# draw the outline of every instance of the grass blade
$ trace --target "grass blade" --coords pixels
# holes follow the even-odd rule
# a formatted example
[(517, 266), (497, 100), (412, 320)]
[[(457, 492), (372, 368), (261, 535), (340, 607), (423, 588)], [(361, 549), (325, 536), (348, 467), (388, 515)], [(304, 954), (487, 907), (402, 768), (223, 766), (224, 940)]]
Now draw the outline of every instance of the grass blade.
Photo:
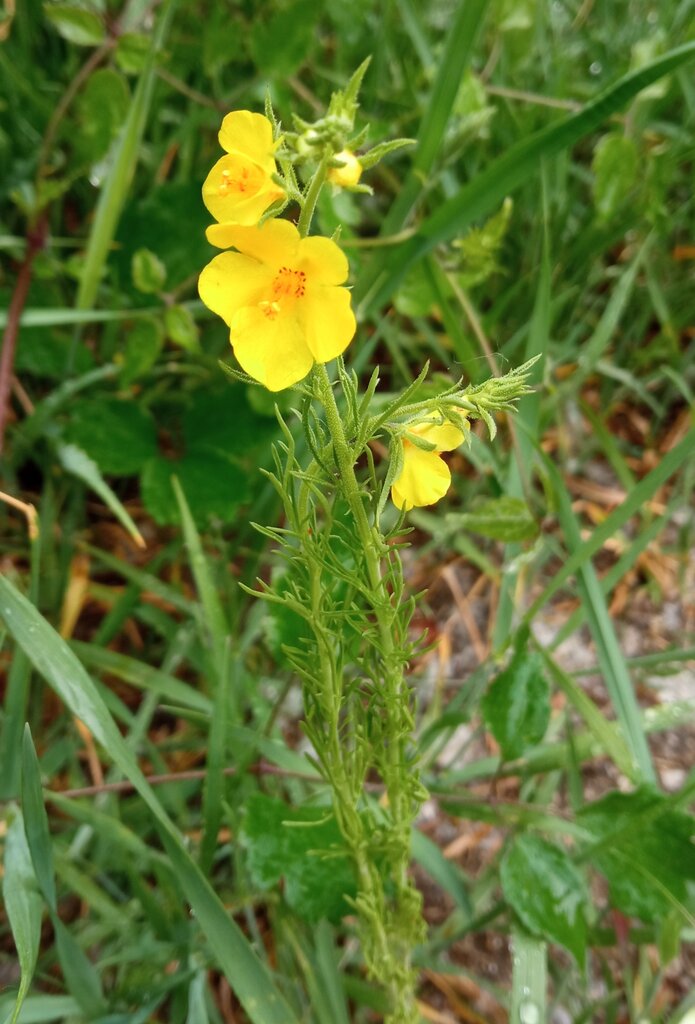
[(58, 912), (52, 850), (47, 814), (44, 805), (39, 764), (28, 725), (25, 729), (22, 754), (22, 801), (24, 812), (25, 832), (37, 882), (47, 904), (55, 935), (56, 950), (67, 988), (88, 1018), (104, 1013), (105, 1005), (98, 974), (80, 946), (59, 917)]
[(57, 449), (60, 462), (64, 469), (79, 479), (84, 483), (100, 497), (139, 547), (144, 548), (146, 544), (136, 525), (129, 514), (112, 489), (104, 479), (96, 463), (80, 448), (72, 444), (60, 444)]
[(155, 80), (155, 60), (167, 37), (175, 5), (175, 0), (166, 0), (159, 14), (150, 49), (131, 103), (110, 171), (100, 194), (84, 260), (84, 268), (80, 279), (76, 304), (78, 310), (88, 310), (94, 305), (102, 273), (113, 239), (122, 208), (133, 176), (149, 111)]
[(184, 846), (181, 837), (149, 785), (92, 681), (69, 647), (24, 596), (5, 577), (0, 577), (0, 614), (19, 646), (25, 651), (35, 667), (74, 715), (82, 720), (116, 765), (133, 784), (156, 821), (184, 893), (224, 973), (254, 1024), (298, 1024), (295, 1016), (276, 986), (266, 966), (262, 963), (237, 925), (231, 918)]
[(513, 967), (512, 982), (512, 996), (509, 1022), (516, 1024), (540, 1024), (548, 1019), (546, 1008), (547, 976), (547, 950), (546, 943), (516, 930), (512, 938), (512, 963)]
[(5, 842), (3, 893), (5, 908), (17, 952), (21, 974), (15, 1004), (9, 1024), (16, 1024), (23, 1003), (27, 995), (36, 966), (40, 941), (43, 902), (40, 895), (25, 834), (22, 816), (18, 811), (13, 811)]
[(624, 526), (627, 521), (640, 510), (643, 506), (695, 451), (695, 430), (691, 430), (682, 441), (669, 451), (654, 469), (643, 478), (626, 498), (578, 548), (573, 552), (537, 599), (533, 603), (524, 616), (524, 624), (528, 625), (539, 611), (558, 591), (574, 573), (581, 569), (584, 563), (600, 550), (609, 538)]
[[(635, 763), (644, 781), (656, 782), (656, 776), (640, 719), (640, 713), (627, 667), (615, 633), (598, 577), (588, 557), (583, 557), (578, 572), (580, 593), (586, 609), (587, 619), (596, 647), (603, 678)], [(544, 456), (543, 461), (553, 486), (557, 504), (557, 514), (571, 558), (583, 554), (584, 549), (579, 526), (571, 506), (571, 500), (560, 474), (552, 461)]]
[(365, 274), (362, 287), (358, 289), (360, 313), (363, 317), (375, 311), (389, 300), (410, 266), (440, 244), (463, 232), (474, 220), (488, 214), (518, 187), (538, 173), (541, 162), (573, 144), (596, 129), (609, 117), (627, 104), (634, 96), (654, 82), (695, 58), (695, 42), (689, 42), (626, 75), (577, 113), (518, 142), (450, 199), (441, 203), (433, 214), (423, 223), (415, 236), (385, 260), (381, 272), (375, 275)]
[(381, 234), (388, 235), (397, 232), (404, 224), (435, 162), (454, 103), (480, 31), (489, 0), (466, 0), (459, 3), (447, 36), (446, 44), (428, 103), (421, 120), (414, 159), (409, 175), (391, 208), (384, 219)]

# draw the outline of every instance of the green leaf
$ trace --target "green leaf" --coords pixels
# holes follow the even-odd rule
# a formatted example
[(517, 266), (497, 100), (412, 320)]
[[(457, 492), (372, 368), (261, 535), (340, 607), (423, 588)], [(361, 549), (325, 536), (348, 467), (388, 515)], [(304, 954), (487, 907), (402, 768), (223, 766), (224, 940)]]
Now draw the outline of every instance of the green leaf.
[(181, 459), (171, 460), (160, 457), (153, 458), (145, 465), (141, 479), (142, 497), (147, 510), (157, 523), (163, 525), (180, 523), (180, 513), (171, 481), (173, 476), (177, 477), (187, 498), (196, 525), (204, 526), (212, 515), (226, 522), (232, 521), (237, 507), (249, 498), (248, 476), (227, 457), (216, 452), (194, 451)]
[[(263, 443), (267, 442), (276, 435), (277, 425), (273, 411), (273, 420), (269, 421), (267, 417), (260, 415), (249, 407), (245, 390), (238, 385), (227, 385), (222, 391), (212, 392), (203, 388), (196, 394), (183, 417), (183, 429), (187, 451), (198, 450), (214, 451), (224, 454), (243, 454)], [(262, 391), (266, 389), (253, 388), (247, 390)]]
[(533, 934), (560, 944), (571, 952), (581, 967), (584, 961), (586, 942), (586, 923), (584, 912), (589, 900), (587, 888), (583, 877), (563, 849), (539, 837), (521, 834), (514, 841), (502, 860), (500, 871), (504, 896), (526, 928)]
[[(657, 923), (674, 908), (674, 902), (682, 904), (688, 901), (687, 883), (695, 880), (695, 822), (690, 815), (669, 809), (668, 799), (649, 787), (642, 787), (630, 793), (613, 792), (582, 809), (578, 816), (578, 822), (590, 831), (601, 844), (595, 848), (590, 847), (586, 855), (608, 880), (612, 901), (623, 912), (651, 923)], [(640, 823), (640, 815), (647, 815), (649, 820)]]
[(125, 33), (118, 38), (115, 54), (116, 63), (125, 74), (137, 74), (141, 72), (145, 65), (150, 46), (150, 42), (147, 36), (139, 33)]
[(9, 826), (5, 839), (3, 894), (5, 909), (15, 945), (21, 973), (20, 984), (10, 1024), (15, 1024), (28, 991), (36, 966), (41, 933), (41, 923), (43, 903), (38, 887), (31, 858), (24, 831), (24, 825), (21, 813), (11, 809)]
[(544, 737), (550, 717), (549, 686), (543, 673), (541, 660), (537, 654), (522, 651), (513, 658), (510, 664), (493, 682), (483, 698), (481, 707), (486, 724), (500, 746), (504, 760), (512, 760), (522, 756), (527, 749), (539, 743)]
[(501, 269), (498, 258), (509, 224), (513, 207), (512, 199), (506, 198), (500, 210), (481, 227), (472, 229), (461, 239), (454, 243), (455, 248), (459, 250), (462, 258), (462, 266), (457, 275), (463, 288), (470, 288), (485, 281)]
[(95, 162), (105, 155), (126, 119), (130, 98), (128, 86), (123, 76), (111, 68), (100, 68), (92, 74), (76, 102), (76, 112), (79, 130), (75, 134), (75, 125), (69, 122), (66, 125), (66, 131), (72, 134), (71, 142), (79, 159), (88, 162)]
[(157, 453), (157, 441), (155, 425), (151, 415), (135, 402), (108, 398), (96, 399), (82, 399), (73, 404), (71, 418), (66, 433), (69, 440), (84, 450), (99, 466), (103, 472), (115, 475), (131, 475), (140, 471), (145, 462)]
[(199, 336), (197, 326), (190, 310), (184, 306), (176, 305), (167, 308), (165, 312), (164, 323), (166, 335), (176, 344), (185, 350), (192, 352), (199, 352)]
[(56, 3), (52, 2), (44, 4), (44, 12), (47, 18), (54, 26), (60, 35), (68, 41), (77, 45), (88, 46), (97, 46), (105, 40), (106, 34), (105, 27), (97, 14), (83, 7), (64, 3)]
[(250, 40), (251, 51), (257, 66), (264, 69), (264, 73), (284, 77), (293, 74), (306, 59), (312, 48), (316, 22), (321, 12), (322, 4), (309, 0), (296, 0), (279, 9), (270, 6), (266, 9), (273, 12), (268, 16), (254, 19)]
[(162, 348), (164, 339), (160, 321), (153, 318), (142, 318), (133, 324), (127, 331), (121, 374), (121, 380), (124, 385), (128, 385), (146, 374), (155, 363)]
[(147, 294), (156, 294), (162, 291), (166, 280), (167, 272), (164, 263), (152, 252), (146, 248), (140, 248), (133, 255), (131, 265), (131, 272), (134, 285), (141, 292)]
[(616, 213), (625, 200), (626, 195), (633, 187), (637, 179), (638, 165), (638, 156), (635, 144), (629, 137), (618, 133), (611, 133), (602, 137), (595, 148), (592, 166), (594, 175), (593, 190), (594, 201), (598, 215), (602, 219), (607, 220)]
[[(130, 748), (120, 732), (92, 681), (65, 642), (32, 605), (5, 577), (0, 577), (0, 615), (18, 644), (71, 712), (82, 720), (122, 773), (131, 781), (158, 825), (172, 866), (184, 894), (191, 906), (213, 953), (253, 1024), (297, 1024), (297, 1018), (276, 986), (269, 971), (259, 959), (186, 850), (181, 837), (144, 777)], [(36, 859), (32, 849), (32, 857), (36, 871)]]
[(470, 512), (460, 513), (449, 513), (446, 517), (447, 527), (459, 527), (492, 539), (499, 540), (508, 543), (534, 539), (538, 534), (539, 528), (525, 501), (518, 497), (502, 496), (497, 498), (486, 499), (475, 504)]
[(255, 793), (248, 803), (241, 839), (247, 850), (247, 863), (254, 883), (265, 890), (284, 880), (284, 896), (289, 906), (308, 921), (316, 921), (323, 917), (336, 922), (350, 910), (344, 896), (354, 897), (356, 893), (354, 871), (335, 819), (331, 816), (326, 820), (327, 808), (291, 808), (281, 801)]

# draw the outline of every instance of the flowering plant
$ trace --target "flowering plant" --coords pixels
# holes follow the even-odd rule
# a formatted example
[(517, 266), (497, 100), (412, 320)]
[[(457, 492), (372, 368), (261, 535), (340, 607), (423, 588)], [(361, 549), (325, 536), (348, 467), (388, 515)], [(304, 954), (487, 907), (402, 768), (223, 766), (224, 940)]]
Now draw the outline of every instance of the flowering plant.
[[(370, 187), (358, 183), (361, 173), (407, 140), (394, 140), (355, 156), (364, 135), (353, 131), (362, 66), (343, 92), (334, 94), (326, 116), (312, 125), (295, 118), (295, 131), (282, 134), (270, 107), (266, 117), (240, 110), (226, 116), (219, 138), (228, 155), (216, 163), (204, 186), (204, 200), (218, 222), (207, 230), (208, 241), (224, 250), (201, 272), (200, 297), (229, 327), (232, 350), (244, 373), (228, 367), (230, 372), (275, 392), (294, 386), (299, 398), (296, 430), (277, 413), (284, 440), (276, 446), (273, 483), (283, 503), (283, 527), (258, 527), (274, 541), (287, 566), (279, 584), (258, 580), (258, 596), (288, 608), (306, 622), (309, 638), (285, 651), (303, 681), (306, 732), (312, 744), (314, 762), (332, 790), (334, 815), (353, 860), (359, 893), (354, 902), (366, 968), (387, 990), (390, 1024), (414, 1024), (418, 1019), (412, 951), (423, 935), (420, 897), (409, 876), (411, 826), (425, 795), (411, 746), (415, 699), (404, 672), (421, 645), (408, 632), (415, 603), (406, 593), (398, 542), (407, 510), (439, 501), (449, 489), (452, 475), (442, 456), (470, 440), (469, 420), (481, 417), (494, 437), (494, 411), (508, 407), (526, 391), (524, 368), (472, 388), (457, 383), (435, 395), (420, 398), (428, 367), (403, 393), (380, 405), (376, 367), (364, 391), (342, 358), (356, 334), (347, 260), (336, 240), (309, 234), (318, 196), (326, 182), (364, 192)], [(375, 773), (384, 785), (384, 799), (377, 805), (368, 797), (365, 782)], [(372, 444), (389, 442), (385, 473), (375, 463)], [(297, 224), (277, 216), (291, 200), (300, 208)], [(382, 526), (389, 494), (401, 515)], [(282, 173), (273, 168), (275, 153)]]

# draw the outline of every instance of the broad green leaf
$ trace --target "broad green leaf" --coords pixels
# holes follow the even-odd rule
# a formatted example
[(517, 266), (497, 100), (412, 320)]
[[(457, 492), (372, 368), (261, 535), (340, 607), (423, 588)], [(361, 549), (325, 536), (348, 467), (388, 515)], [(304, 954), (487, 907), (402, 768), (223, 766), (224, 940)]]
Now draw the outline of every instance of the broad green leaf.
[(15, 1024), (31, 983), (37, 961), (40, 940), (43, 903), (36, 879), (29, 849), (24, 832), (24, 825), (21, 813), (16, 810), (10, 810), (10, 822), (5, 839), (5, 850), (3, 866), (3, 895), (5, 910), (17, 953), (21, 974), (20, 983), (10, 1024)]
[[(245, 936), (230, 916), (186, 849), (180, 835), (147, 782), (135, 758), (89, 676), (64, 641), (23, 595), (4, 577), (0, 577), (0, 615), (16, 641), (71, 712), (82, 720), (122, 773), (131, 781), (157, 823), (178, 880), (215, 957), (253, 1024), (297, 1024), (296, 1017), (277, 988), (269, 971), (254, 952)], [(32, 852), (35, 870), (37, 861)]]
[(134, 401), (124, 401), (108, 398), (95, 399), (81, 399), (73, 404), (66, 434), (68, 440), (82, 449), (98, 464), (102, 472), (115, 475), (133, 475), (140, 471), (147, 460), (157, 454), (157, 441), (155, 425), (152, 416)]
[(131, 268), (133, 283), (140, 292), (147, 294), (156, 294), (162, 291), (166, 280), (167, 272), (164, 263), (150, 249), (142, 248), (136, 251), (132, 258)]
[(485, 499), (475, 504), (469, 512), (447, 514), (446, 520), (447, 528), (456, 526), (490, 538), (508, 543), (534, 539), (538, 534), (539, 528), (524, 499), (508, 496)]
[(226, 522), (233, 521), (236, 508), (249, 498), (248, 475), (228, 458), (214, 451), (194, 451), (180, 459), (170, 460), (160, 457), (150, 460), (144, 467), (141, 482), (143, 500), (150, 515), (161, 525), (180, 523), (180, 514), (172, 484), (173, 476), (179, 480), (188, 500), (191, 513), (197, 525), (205, 526), (210, 517), (217, 517)]
[(538, 655), (523, 651), (513, 657), (510, 664), (492, 683), (482, 701), (482, 710), (486, 724), (500, 746), (503, 760), (511, 760), (522, 756), (525, 751), (539, 743), (544, 737), (550, 717), (549, 686), (543, 672), (542, 662)]
[[(623, 912), (656, 924), (678, 904), (686, 904), (688, 882), (695, 882), (695, 820), (688, 814), (669, 809), (669, 799), (646, 786), (629, 793), (613, 792), (579, 811), (578, 822), (594, 835), (600, 845), (587, 851), (588, 858), (607, 878), (613, 903)], [(640, 823), (639, 816), (656, 814), (645, 824)]]
[(584, 913), (589, 901), (588, 891), (583, 877), (562, 848), (539, 837), (528, 835), (518, 835), (501, 862), (500, 874), (504, 896), (523, 924), (531, 933), (562, 945), (571, 952), (581, 967), (584, 961), (587, 929)]
[(637, 180), (638, 164), (638, 155), (634, 141), (623, 134), (611, 133), (600, 138), (595, 149), (592, 168), (594, 174), (593, 191), (594, 201), (599, 217), (607, 220), (618, 210)]
[(96, 13), (81, 6), (58, 2), (44, 3), (44, 12), (49, 22), (51, 22), (62, 37), (73, 44), (85, 46), (96, 46), (103, 42), (106, 35), (105, 26)]
[(316, 921), (323, 917), (337, 922), (349, 909), (345, 896), (354, 898), (356, 892), (354, 870), (337, 825), (328, 808), (291, 808), (281, 801), (255, 793), (248, 803), (241, 840), (246, 848), (249, 871), (256, 885), (264, 889), (270, 888), (284, 878), (284, 896), (289, 906), (307, 921)]
[[(277, 422), (272, 409), (272, 422), (250, 408), (245, 390), (238, 385), (226, 385), (222, 391), (211, 392), (207, 389), (202, 389), (197, 392), (183, 416), (183, 427), (186, 450), (213, 450), (223, 454), (245, 454), (260, 444), (267, 443), (276, 434)], [(253, 388), (248, 390), (261, 391), (266, 389)]]

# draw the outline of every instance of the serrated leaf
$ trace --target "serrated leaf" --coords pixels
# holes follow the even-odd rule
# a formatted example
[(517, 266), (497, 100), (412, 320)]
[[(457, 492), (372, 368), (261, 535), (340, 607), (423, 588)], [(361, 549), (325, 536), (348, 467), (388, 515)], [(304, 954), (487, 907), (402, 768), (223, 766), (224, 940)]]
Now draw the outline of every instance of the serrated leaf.
[(227, 457), (217, 452), (194, 451), (178, 460), (169, 460), (162, 457), (153, 458), (145, 466), (141, 477), (142, 499), (149, 513), (159, 525), (180, 524), (179, 510), (171, 480), (172, 476), (177, 476), (187, 497), (192, 516), (198, 526), (204, 527), (212, 515), (226, 522), (232, 521), (237, 506), (248, 499), (248, 476)]
[(461, 239), (453, 244), (459, 250), (462, 258), (462, 265), (458, 275), (460, 282), (464, 288), (470, 288), (483, 282), (501, 269), (498, 258), (509, 224), (513, 207), (512, 199), (506, 198), (500, 210), (481, 227), (472, 229)]
[(589, 901), (588, 891), (583, 877), (563, 849), (537, 836), (521, 835), (516, 838), (502, 860), (500, 872), (504, 896), (526, 928), (535, 935), (555, 942), (569, 950), (581, 967), (584, 961), (586, 944), (586, 927), (585, 910)]
[[(651, 788), (642, 787), (630, 793), (613, 792), (581, 810), (578, 817), (579, 823), (590, 831), (601, 844), (596, 850), (589, 850), (590, 860), (608, 880), (612, 901), (623, 912), (654, 924), (674, 908), (674, 901), (681, 904), (687, 900), (687, 882), (695, 880), (695, 820), (686, 813), (668, 809), (668, 799)], [(649, 815), (649, 820), (643, 825), (639, 820), (640, 815)], [(661, 808), (665, 809), (655, 817), (651, 816)]]
[(36, 965), (40, 940), (43, 903), (36, 879), (29, 849), (24, 832), (24, 825), (21, 813), (15, 809), (11, 811), (9, 827), (5, 839), (5, 849), (3, 865), (3, 895), (5, 910), (17, 953), (21, 974), (20, 983), (10, 1024), (15, 1024), (29, 989)]
[(242, 841), (247, 851), (247, 862), (254, 883), (267, 890), (284, 878), (284, 895), (289, 906), (308, 921), (316, 921), (323, 917), (336, 922), (349, 910), (345, 895), (354, 897), (356, 891), (353, 867), (334, 818), (326, 820), (327, 808), (291, 808), (283, 802), (260, 794), (254, 794), (248, 804), (242, 832)]
[(165, 265), (152, 251), (146, 248), (141, 248), (134, 252), (131, 263), (131, 272), (134, 285), (141, 292), (145, 294), (157, 294), (163, 289), (166, 279), (167, 273)]
[(47, 18), (54, 26), (60, 35), (68, 41), (77, 45), (90, 46), (96, 46), (103, 42), (106, 36), (105, 26), (97, 14), (85, 8), (64, 3), (52, 3), (44, 4), (44, 12)]
[(447, 522), (486, 537), (508, 543), (534, 539), (538, 534), (539, 528), (528, 507), (522, 499), (508, 496), (487, 499), (476, 504), (471, 511), (462, 513), (450, 513), (447, 517)]
[(604, 220), (608, 219), (622, 206), (626, 196), (636, 183), (638, 168), (638, 156), (635, 143), (625, 135), (617, 133), (609, 133), (599, 140), (594, 153), (592, 168), (594, 174), (593, 195), (598, 216)]
[(70, 441), (85, 451), (97, 464), (103, 472), (118, 475), (131, 475), (137, 473), (148, 459), (157, 453), (157, 441), (154, 421), (150, 415), (135, 402), (109, 398), (97, 399), (85, 399), (74, 403), (66, 434)]
[(481, 708), (487, 726), (500, 746), (504, 760), (512, 760), (522, 756), (526, 750), (540, 742), (545, 734), (550, 717), (549, 686), (543, 672), (541, 658), (535, 654), (523, 651), (514, 657), (509, 665), (492, 683), (482, 701)]

